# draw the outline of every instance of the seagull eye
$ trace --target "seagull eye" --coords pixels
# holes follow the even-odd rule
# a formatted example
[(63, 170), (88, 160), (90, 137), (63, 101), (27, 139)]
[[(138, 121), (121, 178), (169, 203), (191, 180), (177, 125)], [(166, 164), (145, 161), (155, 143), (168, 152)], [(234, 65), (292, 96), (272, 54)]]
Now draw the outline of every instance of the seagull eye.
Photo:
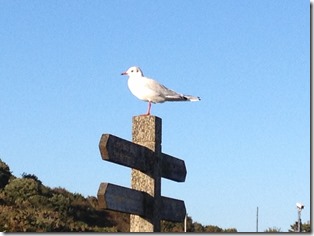
[(133, 70), (130, 71), (133, 72)]
[(138, 69), (135, 71), (138, 72)]

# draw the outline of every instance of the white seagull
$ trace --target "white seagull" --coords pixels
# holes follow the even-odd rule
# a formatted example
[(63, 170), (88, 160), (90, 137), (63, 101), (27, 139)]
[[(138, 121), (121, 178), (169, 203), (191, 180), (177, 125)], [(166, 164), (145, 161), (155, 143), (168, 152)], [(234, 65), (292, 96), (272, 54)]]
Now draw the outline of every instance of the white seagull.
[(128, 82), (128, 86), (133, 95), (139, 99), (148, 102), (148, 107), (146, 115), (150, 115), (151, 103), (162, 103), (166, 101), (199, 101), (201, 97), (197, 97), (189, 95), (180, 94), (174, 91), (169, 89), (163, 85), (152, 79), (144, 76), (142, 70), (138, 67), (134, 66), (129, 68), (126, 72), (121, 73), (121, 75), (128, 75), (129, 77)]

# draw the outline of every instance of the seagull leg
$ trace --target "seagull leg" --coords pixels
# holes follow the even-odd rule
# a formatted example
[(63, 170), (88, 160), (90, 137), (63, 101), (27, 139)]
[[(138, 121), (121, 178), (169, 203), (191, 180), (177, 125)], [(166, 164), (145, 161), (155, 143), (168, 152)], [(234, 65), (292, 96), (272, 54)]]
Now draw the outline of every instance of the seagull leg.
[(147, 116), (148, 115), (150, 115), (151, 105), (151, 101), (149, 101), (148, 106)]
[(148, 102), (148, 106), (147, 113), (145, 114), (143, 114), (143, 116), (147, 116), (150, 115), (151, 105), (151, 101)]

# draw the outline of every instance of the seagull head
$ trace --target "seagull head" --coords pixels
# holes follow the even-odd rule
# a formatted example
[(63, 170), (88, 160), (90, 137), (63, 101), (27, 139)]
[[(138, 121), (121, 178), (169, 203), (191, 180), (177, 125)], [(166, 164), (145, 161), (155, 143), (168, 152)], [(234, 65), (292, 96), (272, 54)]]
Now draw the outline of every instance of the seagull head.
[(134, 77), (142, 77), (144, 76), (143, 73), (139, 67), (133, 66), (134, 67), (130, 67), (126, 72), (121, 73), (121, 75), (127, 75), (131, 77), (131, 76)]

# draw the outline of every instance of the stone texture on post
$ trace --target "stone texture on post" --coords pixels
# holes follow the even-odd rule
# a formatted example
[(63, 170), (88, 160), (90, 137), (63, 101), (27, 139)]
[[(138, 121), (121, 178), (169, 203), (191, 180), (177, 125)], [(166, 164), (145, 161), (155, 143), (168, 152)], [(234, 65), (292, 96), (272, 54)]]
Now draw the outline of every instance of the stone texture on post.
[(161, 153), (162, 121), (159, 117), (153, 116), (133, 116), (132, 135), (132, 141), (137, 144), (147, 147), (156, 153), (151, 170), (147, 170), (145, 173), (136, 169), (132, 169), (131, 178), (131, 187), (133, 189), (145, 192), (153, 197), (153, 201), (146, 204), (145, 217), (130, 214), (130, 232), (160, 232), (160, 227), (161, 191)]

